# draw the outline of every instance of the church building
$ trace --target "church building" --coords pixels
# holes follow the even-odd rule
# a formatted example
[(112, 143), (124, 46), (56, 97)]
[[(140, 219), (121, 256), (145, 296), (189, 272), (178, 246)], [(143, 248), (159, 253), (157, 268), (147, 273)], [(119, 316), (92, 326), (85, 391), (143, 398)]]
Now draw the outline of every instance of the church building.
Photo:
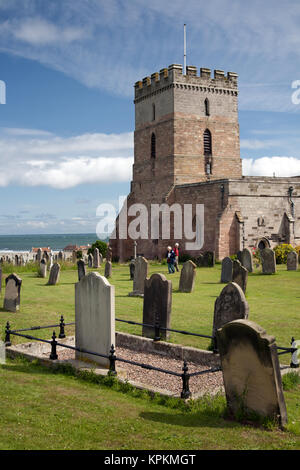
[[(169, 240), (162, 237), (163, 216), (159, 217), (160, 231), (154, 235), (137, 239), (137, 253), (149, 259), (165, 258), (167, 246), (179, 243), (181, 253), (187, 253), (195, 257), (201, 252), (214, 251), (216, 260), (235, 254), (244, 248), (256, 248), (273, 247), (280, 243), (289, 243), (295, 246), (300, 244), (300, 177), (253, 177), (242, 175), (238, 112), (238, 78), (237, 73), (214, 70), (213, 75), (210, 69), (200, 68), (199, 74), (195, 66), (187, 66), (185, 75), (181, 65), (174, 64), (135, 83), (135, 100), (134, 162), (131, 189), (126, 202), (127, 212), (133, 204), (143, 204), (148, 208), (150, 217), (152, 204), (172, 208), (181, 207), (183, 214), (185, 205), (204, 205), (203, 242), (200, 250), (186, 250), (185, 234), (178, 240), (174, 224), (173, 212), (170, 210), (171, 228)], [(134, 253), (134, 240), (128, 236), (120, 236), (118, 216), (114, 238), (109, 241), (114, 255), (122, 261), (130, 259)], [(195, 230), (195, 215), (192, 223)], [(129, 215), (127, 223), (131, 220)]]

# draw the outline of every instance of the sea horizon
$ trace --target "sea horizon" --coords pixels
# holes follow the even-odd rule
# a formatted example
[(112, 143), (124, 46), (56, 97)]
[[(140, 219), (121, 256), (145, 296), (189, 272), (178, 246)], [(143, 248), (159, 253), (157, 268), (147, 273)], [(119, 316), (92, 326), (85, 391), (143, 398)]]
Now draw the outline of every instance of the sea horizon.
[(100, 237), (95, 233), (68, 233), (64, 234), (24, 234), (0, 235), (0, 252), (30, 252), (34, 248), (41, 248), (48, 247), (53, 251), (59, 251), (64, 249), (68, 245), (76, 245), (81, 246), (92, 245), (97, 240), (101, 240), (108, 241), (108, 238), (104, 236)]

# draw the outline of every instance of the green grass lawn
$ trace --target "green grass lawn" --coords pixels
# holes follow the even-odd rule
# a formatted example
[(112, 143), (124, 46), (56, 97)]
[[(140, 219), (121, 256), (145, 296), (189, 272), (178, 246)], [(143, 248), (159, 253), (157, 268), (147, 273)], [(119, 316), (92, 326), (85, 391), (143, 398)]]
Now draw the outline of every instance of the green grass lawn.
[[(68, 375), (53, 372), (39, 366), (21, 361), (10, 361), (0, 367), (0, 449), (160, 449), (300, 449), (300, 386), (284, 391), (288, 414), (288, 425), (285, 431), (272, 427), (268, 430), (227, 420), (224, 416), (225, 400), (223, 396), (209, 402), (200, 400), (194, 407), (188, 408), (163, 404), (159, 400), (127, 393), (106, 385), (93, 383)], [(290, 347), (291, 336), (300, 339), (300, 271), (288, 272), (282, 264), (275, 275), (265, 277), (258, 272), (249, 275), (246, 297), (250, 308), (249, 319), (264, 327), (268, 334), (275, 336), (278, 346)], [(19, 274), (23, 280), (20, 311), (16, 313), (5, 312), (0, 308), (0, 326), (3, 340), (5, 325), (8, 320), (14, 329), (58, 323), (61, 314), (67, 322), (74, 322), (74, 284), (77, 280), (77, 271), (73, 269), (63, 269), (58, 286), (46, 286), (47, 279), (38, 278), (34, 272), (23, 270)], [(152, 263), (148, 273), (160, 272), (173, 281), (173, 293), (171, 327), (211, 335), (215, 300), (224, 286), (220, 282), (221, 266), (217, 264), (214, 268), (197, 268), (195, 291), (191, 294), (178, 293), (179, 273), (172, 275), (167, 274), (167, 266)], [(132, 290), (132, 282), (129, 278), (129, 267), (124, 265), (113, 265), (113, 275), (109, 282), (115, 285), (116, 303), (116, 318), (142, 321), (143, 299), (129, 297), (128, 293)], [(208, 348), (210, 340), (172, 333), (171, 341), (204, 349)], [(118, 322), (115, 329), (141, 335), (141, 327)], [(45, 329), (31, 333), (41, 338), (49, 338), (53, 331)], [(280, 356), (281, 363), (290, 363), (290, 355)], [(13, 344), (26, 341), (18, 337), (12, 337)], [(66, 327), (66, 334), (74, 334), (74, 327)], [(4, 289), (2, 288), (1, 301), (3, 306)], [(97, 271), (104, 274), (104, 266)]]

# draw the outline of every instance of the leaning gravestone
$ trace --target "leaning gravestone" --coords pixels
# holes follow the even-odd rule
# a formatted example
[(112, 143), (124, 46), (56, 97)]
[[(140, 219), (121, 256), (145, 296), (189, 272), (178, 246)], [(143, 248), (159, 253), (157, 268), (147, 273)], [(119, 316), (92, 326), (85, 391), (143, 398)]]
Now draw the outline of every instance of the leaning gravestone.
[(239, 285), (242, 289), (245, 294), (246, 291), (247, 284), (248, 278), (248, 270), (243, 266), (241, 264), (238, 260), (234, 260), (233, 262), (233, 266), (232, 281)]
[(40, 262), (39, 273), (40, 277), (45, 278), (46, 278), (47, 274), (47, 263), (45, 259), (43, 258)]
[(219, 350), (228, 410), (232, 416), (236, 416), (242, 408), (246, 413), (253, 413), (276, 420), (283, 426), (287, 423), (287, 413), (284, 399), (279, 362), (275, 338), (267, 335), (265, 330), (253, 322), (246, 320), (237, 320), (229, 323), (217, 331), (217, 342)]
[(8, 276), (5, 281), (6, 283), (4, 303), (3, 308), (8, 311), (15, 312), (19, 310), (20, 304), (20, 292), (22, 283), (22, 279), (17, 276), (17, 275), (13, 273)]
[(224, 327), (223, 326), (227, 323), (237, 319), (248, 319), (249, 307), (247, 302), (243, 291), (237, 283), (231, 282), (224, 287), (221, 293), (215, 302), (214, 310), (213, 329), (212, 335), (215, 339), (217, 329)]
[[(144, 291), (143, 314), (143, 324), (152, 325), (156, 323), (163, 328), (170, 328), (171, 309), (172, 301), (172, 285), (171, 281), (167, 280), (165, 276), (161, 274), (156, 273), (144, 281)], [(143, 326), (143, 336), (150, 338), (155, 338), (155, 328)], [(162, 329), (159, 336), (163, 339), (168, 339), (169, 335), (168, 331)]]
[[(84, 349), (107, 356), (110, 354), (111, 345), (115, 345), (115, 307), (114, 286), (110, 285), (107, 279), (96, 272), (90, 272), (77, 283), (75, 285), (75, 344), (76, 348)], [(89, 360), (98, 363), (107, 369), (109, 366), (109, 359), (95, 355), (76, 351), (76, 359), (81, 360)]]
[(101, 264), (100, 257), (99, 249), (97, 248), (96, 247), (93, 253), (93, 267), (97, 269), (98, 268), (99, 268)]
[(221, 279), (221, 283), (227, 283), (232, 281), (233, 269), (233, 262), (231, 258), (229, 257), (225, 257), (222, 261)]
[(148, 271), (148, 262), (144, 257), (140, 256), (138, 256), (135, 261), (135, 269), (133, 283), (133, 291), (128, 295), (130, 296), (134, 296), (143, 297), (144, 293), (144, 284), (146, 277), (147, 279)]
[(275, 253), (272, 249), (268, 248), (266, 248), (260, 251), (262, 263), (262, 273), (265, 274), (272, 274), (276, 272), (276, 262)]
[(58, 263), (54, 263), (50, 271), (49, 279), (48, 281), (48, 285), (55, 285), (58, 283), (60, 274), (60, 264)]
[(253, 259), (251, 251), (247, 248), (245, 248), (242, 250), (241, 259), (242, 259), (241, 264), (246, 268), (248, 272), (252, 273), (253, 271)]
[(292, 251), (287, 254), (287, 270), (297, 270), (298, 268), (298, 255), (296, 251)]
[(84, 261), (81, 259), (77, 261), (78, 278), (79, 281), (82, 280), (80, 279), (86, 275), (86, 269)]
[(194, 287), (196, 272), (196, 266), (191, 260), (187, 260), (183, 265), (181, 270), (179, 286), (179, 291), (181, 292), (190, 293), (193, 291)]
[(111, 261), (106, 261), (105, 266), (105, 274), (104, 274), (106, 278), (110, 278), (112, 274), (112, 265)]

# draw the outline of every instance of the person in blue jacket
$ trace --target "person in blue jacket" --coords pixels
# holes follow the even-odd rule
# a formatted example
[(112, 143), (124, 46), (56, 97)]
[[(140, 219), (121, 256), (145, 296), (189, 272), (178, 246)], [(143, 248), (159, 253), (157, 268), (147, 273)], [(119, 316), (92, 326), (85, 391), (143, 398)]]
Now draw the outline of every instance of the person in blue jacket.
[(167, 250), (167, 258), (168, 270), (169, 274), (171, 274), (175, 272), (174, 261), (175, 263), (175, 253), (173, 249), (172, 251), (172, 247), (168, 246)]

